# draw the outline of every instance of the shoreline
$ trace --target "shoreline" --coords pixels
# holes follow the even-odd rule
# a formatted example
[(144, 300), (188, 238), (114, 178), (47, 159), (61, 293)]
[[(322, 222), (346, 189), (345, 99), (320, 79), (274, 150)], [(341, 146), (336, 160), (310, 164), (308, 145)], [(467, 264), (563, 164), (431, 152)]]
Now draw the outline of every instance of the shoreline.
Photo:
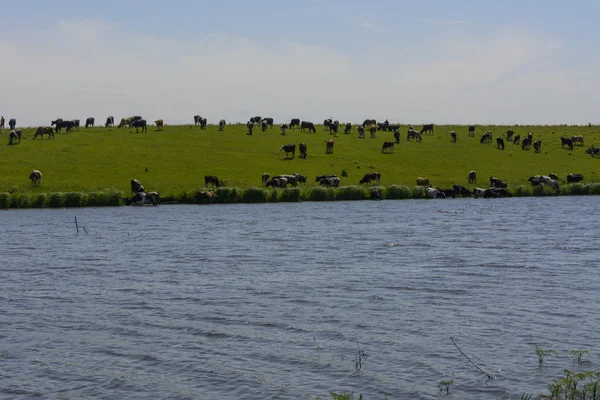
[[(328, 201), (393, 200), (429, 199), (423, 186), (410, 187), (402, 185), (390, 185), (388, 186), (341, 186), (337, 188), (329, 188), (318, 186), (277, 189), (270, 189), (263, 187), (250, 187), (243, 189), (236, 187), (221, 187), (216, 189), (198, 188), (163, 197), (160, 204), (238, 204), (279, 203), (313, 201)], [(101, 191), (87, 192), (26, 192), (0, 193), (0, 209), (67, 208), (125, 206), (127, 200), (133, 197), (118, 189), (106, 189)], [(558, 192), (546, 187), (517, 186), (510, 191), (512, 197), (540, 197), (600, 195), (600, 183), (591, 183), (587, 184), (576, 183), (562, 186)], [(456, 196), (456, 198), (474, 198), (473, 196), (462, 197)]]

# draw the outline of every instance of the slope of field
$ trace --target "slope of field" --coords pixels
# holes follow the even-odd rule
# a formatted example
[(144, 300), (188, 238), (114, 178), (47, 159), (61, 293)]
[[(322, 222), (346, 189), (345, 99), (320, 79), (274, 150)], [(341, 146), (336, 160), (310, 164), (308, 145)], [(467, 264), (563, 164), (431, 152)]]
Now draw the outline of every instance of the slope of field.
[[(81, 128), (80, 132), (58, 133), (55, 140), (32, 140), (34, 129), (22, 129), (26, 138), (19, 145), (0, 145), (0, 192), (69, 192), (73, 191), (86, 192), (115, 188), (128, 194), (130, 180), (137, 177), (148, 190), (156, 190), (167, 196), (175, 192), (204, 186), (204, 175), (216, 175), (228, 185), (243, 188), (261, 185), (261, 176), (265, 171), (272, 175), (298, 173), (309, 176), (309, 185), (315, 185), (314, 176), (333, 173), (340, 176), (345, 169), (349, 177), (341, 178), (341, 185), (356, 185), (365, 173), (380, 171), (383, 185), (399, 184), (414, 186), (417, 177), (428, 177), (434, 186), (447, 187), (455, 183), (471, 187), (488, 187), (489, 177), (494, 176), (508, 182), (509, 186), (528, 185), (527, 179), (530, 175), (557, 173), (563, 185), (567, 173), (582, 173), (587, 183), (600, 181), (596, 174), (600, 160), (585, 153), (585, 149), (593, 143), (600, 144), (597, 127), (579, 126), (517, 126), (511, 128), (522, 137), (532, 131), (534, 139), (542, 140), (542, 151), (538, 153), (507, 142), (505, 151), (496, 149), (496, 136), (505, 137), (506, 126), (477, 126), (475, 137), (468, 137), (466, 126), (435, 126), (434, 135), (424, 135), (421, 143), (406, 140), (407, 126), (401, 126), (401, 141), (393, 154), (381, 154), (382, 142), (394, 140), (391, 132), (378, 131), (375, 138), (359, 139), (355, 127), (350, 135), (339, 133), (335, 138), (318, 125), (316, 134), (303, 133), (295, 129), (282, 136), (277, 126), (265, 132), (255, 129), (252, 136), (247, 135), (246, 125), (229, 125), (220, 133), (215, 125), (204, 130), (188, 126), (165, 126), (162, 132), (151, 126), (146, 133), (135, 133), (135, 129)], [(298, 150), (294, 159), (284, 159), (284, 152), (279, 150), (284, 143), (307, 143), (309, 156), (305, 160), (298, 157)], [(560, 136), (583, 135), (586, 143), (571, 150), (561, 147)], [(32, 188), (28, 178), (31, 169), (39, 169), (43, 174), (42, 188)], [(479, 139), (487, 129), (493, 132), (493, 144), (480, 144)], [(478, 184), (467, 185), (468, 170), (477, 170)], [(335, 146), (333, 154), (325, 155), (325, 142), (334, 138)], [(454, 129), (458, 135), (457, 143), (451, 143), (449, 133)], [(3, 130), (1, 137), (8, 142), (8, 130)]]

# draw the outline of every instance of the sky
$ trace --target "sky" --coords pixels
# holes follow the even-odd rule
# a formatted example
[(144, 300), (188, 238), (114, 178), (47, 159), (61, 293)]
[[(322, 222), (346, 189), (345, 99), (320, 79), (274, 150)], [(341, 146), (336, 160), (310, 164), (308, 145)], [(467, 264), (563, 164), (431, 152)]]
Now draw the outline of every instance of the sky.
[(600, 123), (600, 0), (557, 1), (553, 0), (370, 0), (175, 0), (167, 1), (102, 0), (24, 0), (3, 2), (0, 49), (3, 58), (0, 70), (0, 115), (17, 119), (17, 126), (48, 125), (53, 118), (82, 119), (91, 116), (102, 122), (111, 114), (117, 119), (130, 115), (141, 115), (149, 121), (161, 118), (168, 124), (190, 124), (197, 113), (213, 123), (223, 118), (230, 122), (245, 122), (253, 115), (273, 117), (276, 122), (297, 118), (320, 123), (326, 118), (356, 123), (368, 118), (411, 124), (575, 124)]

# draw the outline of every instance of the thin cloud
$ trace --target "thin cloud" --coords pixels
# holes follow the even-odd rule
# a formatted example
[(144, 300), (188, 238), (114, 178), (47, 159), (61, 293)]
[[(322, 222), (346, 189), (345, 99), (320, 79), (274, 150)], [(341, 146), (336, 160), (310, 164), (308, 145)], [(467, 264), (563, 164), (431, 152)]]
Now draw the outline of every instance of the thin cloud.
[(417, 20), (418, 23), (422, 23), (440, 25), (465, 25), (470, 24), (473, 22), (469, 20), (451, 19), (443, 19), (431, 18), (427, 18), (425, 19), (421, 19)]
[[(594, 119), (596, 100), (593, 96), (600, 88), (594, 68), (598, 56), (585, 63), (557, 63), (565, 57), (560, 40), (539, 36), (510, 27), (488, 34), (453, 36), (420, 43), (409, 56), (390, 59), (385, 62), (365, 62), (364, 58), (338, 51), (334, 48), (289, 41), (268, 44), (246, 38), (220, 34), (191, 39), (130, 34), (119, 26), (96, 24), (94, 29), (64, 21), (51, 31), (30, 31), (28, 37), (0, 38), (0, 48), (20, 62), (6, 64), (2, 74), (9, 77), (2, 88), (12, 96), (3, 113), (16, 117), (20, 125), (46, 125), (55, 117), (72, 118), (143, 115), (150, 120), (161, 118), (170, 124), (189, 123), (192, 115), (200, 113), (213, 122), (222, 118), (232, 121), (245, 122), (252, 115), (268, 115), (280, 121), (295, 117), (317, 122), (330, 116), (341, 121), (360, 122), (366, 117), (414, 123), (576, 123)], [(394, 43), (377, 51), (386, 54), (398, 53)], [(69, 33), (70, 40), (64, 42), (65, 28)]]
[(359, 20), (357, 23), (359, 27), (363, 28), (363, 29), (371, 32), (382, 33), (387, 31), (385, 28), (380, 25), (367, 21), (363, 20)]

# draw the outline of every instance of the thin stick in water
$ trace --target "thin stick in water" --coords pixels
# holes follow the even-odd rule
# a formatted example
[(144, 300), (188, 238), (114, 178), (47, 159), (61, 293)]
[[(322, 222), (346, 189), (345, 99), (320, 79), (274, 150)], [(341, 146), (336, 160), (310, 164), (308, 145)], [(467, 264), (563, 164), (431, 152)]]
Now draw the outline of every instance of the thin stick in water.
[(77, 233), (79, 233), (78, 225), (77, 221), (77, 217), (75, 215), (75, 222)]
[(488, 380), (491, 380), (495, 378), (493, 377), (487, 373), (473, 362), (458, 346), (454, 340), (453, 337), (450, 337), (450, 338), (455, 346), (459, 351), (466, 359), (480, 371), (487, 376)]

